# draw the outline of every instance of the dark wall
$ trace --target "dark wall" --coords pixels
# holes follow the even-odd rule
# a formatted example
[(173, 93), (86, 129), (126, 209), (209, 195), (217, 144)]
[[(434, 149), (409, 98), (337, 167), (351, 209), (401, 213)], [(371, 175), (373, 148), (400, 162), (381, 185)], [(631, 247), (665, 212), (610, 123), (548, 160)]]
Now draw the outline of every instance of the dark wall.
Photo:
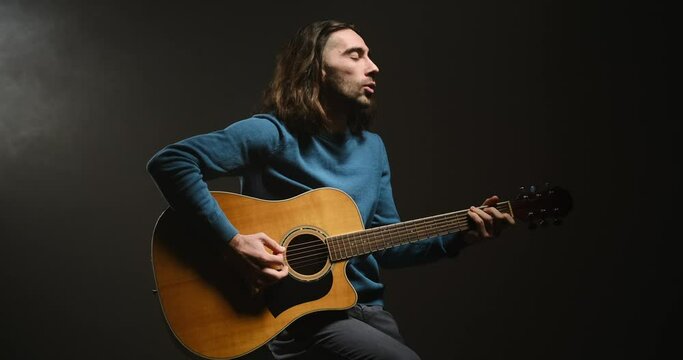
[[(425, 359), (544, 359), (653, 358), (679, 340), (681, 287), (674, 232), (681, 181), (674, 151), (679, 135), (670, 124), (670, 54), (672, 23), (665, 15), (669, 10), (650, 2), (609, 4), (598, 1), (463, 1), (447, 6), (435, 1), (401, 5), (394, 2), (253, 2), (237, 5), (230, 2), (26, 2), (4, 0), (0, 2), (0, 157), (1, 319), (0, 354), (2, 358), (182, 359), (186, 357), (168, 333), (156, 298), (150, 260), (150, 237), (156, 218), (167, 205), (144, 170), (147, 160), (164, 145), (192, 135), (221, 128), (256, 111), (261, 90), (271, 76), (275, 52), (298, 27), (313, 20), (335, 18), (357, 23), (381, 71), (378, 80), (379, 119), (373, 129), (383, 136), (389, 152), (396, 203), (404, 220), (477, 205), (490, 193), (513, 198), (519, 186), (550, 181), (572, 191), (576, 207), (562, 226), (529, 231), (522, 225), (509, 230), (501, 238), (465, 249), (457, 258), (415, 268), (385, 271), (388, 309), (394, 313), (409, 344)], [(214, 189), (237, 191), (235, 179), (211, 183)], [(251, 358), (268, 358), (261, 350)]]

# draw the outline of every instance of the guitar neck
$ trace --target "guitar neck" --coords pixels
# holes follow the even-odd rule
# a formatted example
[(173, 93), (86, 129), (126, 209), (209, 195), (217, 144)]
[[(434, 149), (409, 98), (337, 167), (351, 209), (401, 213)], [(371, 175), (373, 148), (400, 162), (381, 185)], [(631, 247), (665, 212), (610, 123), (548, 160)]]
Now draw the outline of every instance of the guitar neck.
[[(394, 247), (443, 235), (470, 230), (472, 226), (468, 214), (468, 210), (457, 211), (374, 228), (327, 238), (327, 242), (331, 261), (339, 261), (385, 249)], [(498, 202), (495, 206), (500, 212), (512, 214), (512, 208), (509, 201)]]

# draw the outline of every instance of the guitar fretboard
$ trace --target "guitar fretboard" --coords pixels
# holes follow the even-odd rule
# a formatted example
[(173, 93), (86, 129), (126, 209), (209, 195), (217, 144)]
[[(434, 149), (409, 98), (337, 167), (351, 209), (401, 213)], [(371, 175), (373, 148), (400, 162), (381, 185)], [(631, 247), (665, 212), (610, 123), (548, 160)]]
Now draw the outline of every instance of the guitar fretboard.
[[(384, 226), (326, 238), (331, 261), (339, 261), (389, 248), (435, 237), (469, 230), (472, 226), (467, 215), (468, 210), (447, 213), (433, 216)], [(498, 202), (495, 207), (503, 213), (512, 213), (510, 201)]]

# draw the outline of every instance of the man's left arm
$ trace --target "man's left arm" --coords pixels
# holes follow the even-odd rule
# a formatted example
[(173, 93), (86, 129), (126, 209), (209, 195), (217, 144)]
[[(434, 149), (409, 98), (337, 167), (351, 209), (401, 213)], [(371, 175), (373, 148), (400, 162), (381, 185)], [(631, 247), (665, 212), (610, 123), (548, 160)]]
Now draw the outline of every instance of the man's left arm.
[[(387, 268), (402, 267), (432, 262), (444, 257), (455, 257), (463, 247), (468, 245), (460, 234), (450, 234), (374, 252), (373, 255), (381, 266)], [(391, 181), (391, 173), (387, 155), (383, 144), (381, 144), (382, 157), (380, 187), (376, 206), (368, 227), (377, 227), (400, 222), (400, 218), (394, 202)]]
[[(440, 236), (372, 253), (382, 267), (389, 268), (403, 267), (432, 262), (444, 257), (454, 257), (466, 246), (484, 239), (492, 238), (499, 235), (506, 226), (514, 224), (514, 220), (510, 215), (499, 212), (493, 205), (499, 201), (498, 196), (492, 196), (485, 200), (483, 204), (486, 208), (482, 209), (472, 206), (467, 213), (474, 225), (473, 229), (465, 233), (457, 233)], [(386, 152), (383, 147), (384, 153), (378, 202), (369, 227), (376, 227), (401, 222), (394, 202), (391, 181), (391, 173)]]

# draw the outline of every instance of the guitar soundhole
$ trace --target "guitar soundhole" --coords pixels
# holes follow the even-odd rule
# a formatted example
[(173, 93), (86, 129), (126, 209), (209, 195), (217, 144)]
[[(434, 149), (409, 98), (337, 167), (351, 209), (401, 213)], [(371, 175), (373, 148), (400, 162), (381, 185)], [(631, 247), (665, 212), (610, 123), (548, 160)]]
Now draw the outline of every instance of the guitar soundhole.
[(302, 231), (290, 239), (286, 246), (286, 254), (285, 258), (290, 270), (290, 274), (299, 280), (308, 281), (315, 280), (324, 274), (328, 269), (330, 265), (328, 255), (328, 250), (327, 246), (323, 240), (311, 231)]

